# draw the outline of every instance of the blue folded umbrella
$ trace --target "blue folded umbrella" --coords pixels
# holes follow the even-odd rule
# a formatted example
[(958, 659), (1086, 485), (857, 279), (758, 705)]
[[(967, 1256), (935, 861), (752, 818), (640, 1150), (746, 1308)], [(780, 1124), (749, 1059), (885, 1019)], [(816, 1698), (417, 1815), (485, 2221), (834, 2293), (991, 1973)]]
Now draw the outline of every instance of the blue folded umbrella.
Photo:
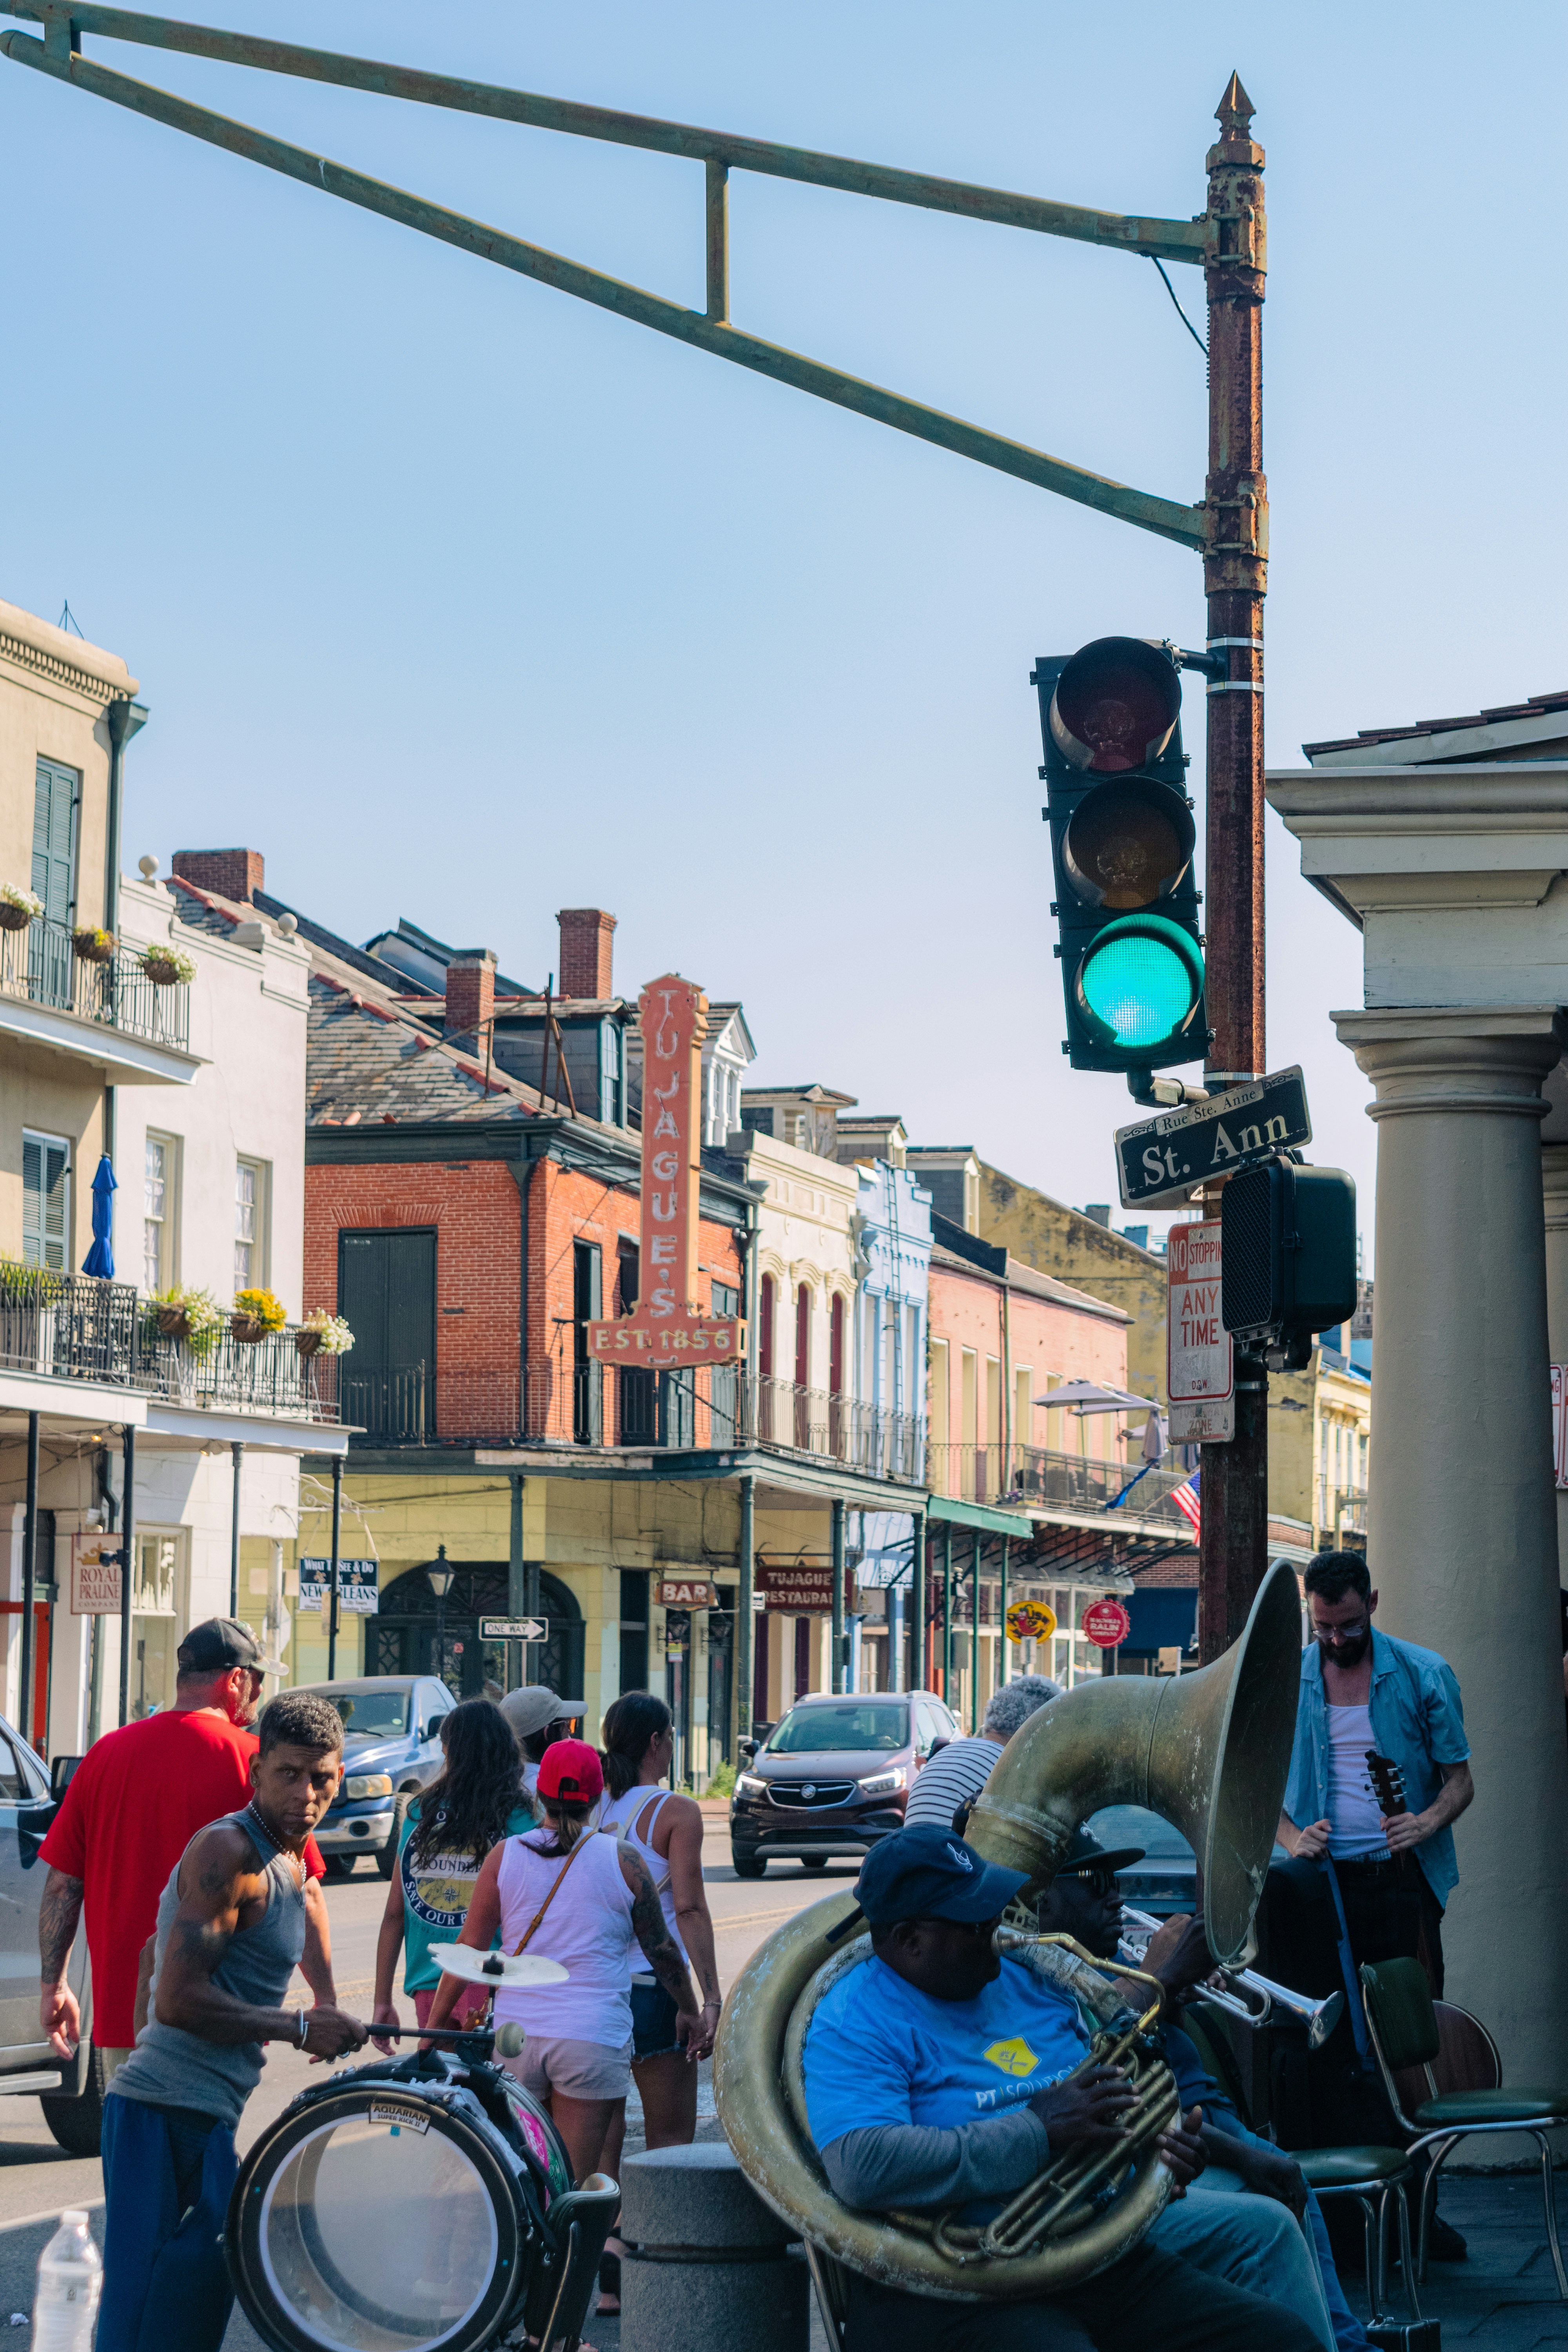
[(101, 1156), (91, 1185), (92, 1198), (91, 1223), (94, 1241), (81, 1269), (88, 1275), (112, 1280), (115, 1271), (112, 1249), (113, 1194), (118, 1188), (110, 1160), (106, 1154)]

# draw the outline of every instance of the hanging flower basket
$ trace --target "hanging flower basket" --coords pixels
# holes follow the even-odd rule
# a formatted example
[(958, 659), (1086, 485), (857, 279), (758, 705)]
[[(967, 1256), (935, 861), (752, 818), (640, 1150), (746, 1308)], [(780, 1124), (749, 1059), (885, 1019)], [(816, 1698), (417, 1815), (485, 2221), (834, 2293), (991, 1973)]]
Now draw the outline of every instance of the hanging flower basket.
[(205, 1289), (175, 1286), (150, 1299), (147, 1330), (160, 1339), (183, 1344), (197, 1360), (208, 1356), (216, 1347), (223, 1321), (222, 1312)]
[(311, 1360), (320, 1352), (322, 1343), (321, 1334), (318, 1329), (301, 1328), (295, 1333), (295, 1344), (298, 1354), (301, 1360)]
[(102, 964), (111, 961), (116, 948), (115, 940), (108, 931), (98, 926), (88, 926), (74, 931), (72, 935), (73, 949), (78, 958), (85, 962)]
[(237, 1342), (247, 1345), (258, 1344), (267, 1335), (268, 1327), (261, 1318), (237, 1315), (231, 1317), (230, 1328), (232, 1336)]
[(167, 1305), (155, 1308), (155, 1317), (158, 1331), (163, 1337), (187, 1342), (194, 1335), (194, 1326), (189, 1313), (184, 1306)]
[(271, 1333), (283, 1330), (287, 1320), (286, 1310), (277, 1296), (265, 1288), (254, 1287), (241, 1290), (234, 1299), (230, 1326), (232, 1337), (240, 1344), (254, 1345)]
[(354, 1344), (353, 1332), (345, 1319), (320, 1307), (310, 1311), (296, 1336), (296, 1345), (300, 1357), (308, 1359), (319, 1353), (334, 1356), (348, 1352)]
[(0, 883), (0, 930), (17, 931), (26, 929), (33, 920), (42, 916), (45, 910), (42, 900), (29, 890), (23, 890), (12, 885)]
[(141, 970), (152, 983), (160, 987), (191, 983), (195, 978), (195, 966), (193, 959), (180, 950), (154, 946), (144, 950), (139, 960)]

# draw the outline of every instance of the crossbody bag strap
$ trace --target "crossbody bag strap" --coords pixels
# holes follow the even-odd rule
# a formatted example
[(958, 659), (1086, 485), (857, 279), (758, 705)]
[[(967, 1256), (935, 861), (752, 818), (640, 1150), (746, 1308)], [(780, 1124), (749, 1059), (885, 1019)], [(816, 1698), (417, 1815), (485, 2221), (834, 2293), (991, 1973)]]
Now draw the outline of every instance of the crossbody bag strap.
[(514, 1948), (512, 1956), (517, 1957), (525, 1949), (545, 1916), (572, 1866), (589, 1843), (589, 1833), (584, 1831), (579, 1837), (518, 1945)]

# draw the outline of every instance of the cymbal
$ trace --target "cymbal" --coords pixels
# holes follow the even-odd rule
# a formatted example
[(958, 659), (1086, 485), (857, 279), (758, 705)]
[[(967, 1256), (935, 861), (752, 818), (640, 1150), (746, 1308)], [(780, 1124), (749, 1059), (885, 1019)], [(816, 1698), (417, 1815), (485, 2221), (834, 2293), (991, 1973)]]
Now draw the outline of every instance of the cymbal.
[(557, 1961), (526, 1953), (512, 1956), (498, 1951), (485, 1952), (456, 1942), (432, 1942), (426, 1948), (441, 1971), (472, 1983), (500, 1990), (526, 1985), (538, 1986), (566, 1981), (569, 1972)]

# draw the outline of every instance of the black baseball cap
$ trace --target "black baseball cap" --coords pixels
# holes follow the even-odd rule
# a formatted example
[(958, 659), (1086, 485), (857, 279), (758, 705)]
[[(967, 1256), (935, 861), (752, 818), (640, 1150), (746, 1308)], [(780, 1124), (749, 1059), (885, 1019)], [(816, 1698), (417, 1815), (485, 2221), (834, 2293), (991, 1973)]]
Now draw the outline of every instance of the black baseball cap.
[(1000, 1916), (1026, 1880), (1026, 1874), (986, 1863), (977, 1852), (951, 1831), (932, 1822), (910, 1826), (879, 1840), (861, 1865), (857, 1889), (859, 1906), (872, 1927), (917, 1917), (931, 1917), (970, 1925)]
[(230, 1617), (216, 1617), (194, 1625), (180, 1644), (176, 1655), (181, 1675), (220, 1675), (239, 1666), (259, 1675), (285, 1673), (281, 1662), (268, 1657), (247, 1626)]
[(1062, 1861), (1058, 1865), (1055, 1875), (1087, 1874), (1099, 1869), (1119, 1871), (1143, 1858), (1146, 1850), (1138, 1848), (1105, 1849), (1086, 1827), (1080, 1825), (1075, 1832)]

